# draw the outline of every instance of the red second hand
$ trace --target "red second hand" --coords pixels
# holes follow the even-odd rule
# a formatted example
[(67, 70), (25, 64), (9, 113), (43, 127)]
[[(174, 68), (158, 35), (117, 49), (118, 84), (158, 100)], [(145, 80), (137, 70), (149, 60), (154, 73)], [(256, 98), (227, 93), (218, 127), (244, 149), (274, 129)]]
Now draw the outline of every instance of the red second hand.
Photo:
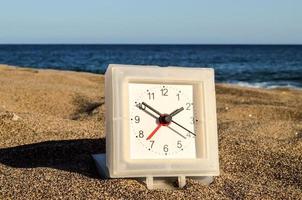
[(158, 124), (157, 126), (152, 132), (146, 139), (147, 140), (151, 139), (153, 136), (159, 129), (162, 125), (163, 124)]

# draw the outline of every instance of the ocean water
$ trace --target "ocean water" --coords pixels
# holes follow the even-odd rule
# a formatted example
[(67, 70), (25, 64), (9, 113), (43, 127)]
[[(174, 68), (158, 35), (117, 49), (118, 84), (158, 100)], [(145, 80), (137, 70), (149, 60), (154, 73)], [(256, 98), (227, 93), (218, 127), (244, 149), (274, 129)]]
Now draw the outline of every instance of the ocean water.
[(43, 68), (64, 70), (83, 71), (97, 73), (104, 73), (109, 63), (149, 65), (170, 66), (205, 67), (211, 67), (215, 68), (216, 81), (219, 82), (239, 84), (245, 86), (272, 88), (279, 87), (291, 87), (302, 88), (302, 45), (0, 45), (0, 63), (24, 67)]

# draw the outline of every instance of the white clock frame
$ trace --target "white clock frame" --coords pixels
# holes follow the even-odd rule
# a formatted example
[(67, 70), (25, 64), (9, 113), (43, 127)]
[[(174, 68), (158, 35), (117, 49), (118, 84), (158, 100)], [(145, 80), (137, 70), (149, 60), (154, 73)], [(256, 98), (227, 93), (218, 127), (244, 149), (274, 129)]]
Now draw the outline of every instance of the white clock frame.
[[(193, 68), (171, 67), (125, 65), (110, 64), (105, 75), (105, 105), (106, 109), (105, 113), (106, 147), (106, 155), (93, 155), (99, 171), (103, 176), (113, 178), (120, 178), (131, 177), (142, 178), (146, 177), (146, 183), (148, 188), (154, 188), (154, 183), (153, 179), (156, 177), (178, 177), (179, 187), (183, 187), (185, 184), (186, 177), (194, 178), (206, 184), (212, 182), (212, 176), (219, 176), (219, 170), (218, 147), (216, 109), (214, 70), (210, 68)], [(192, 84), (194, 88), (193, 93), (194, 105), (195, 113), (198, 117), (199, 121), (195, 126), (195, 130), (197, 130), (196, 141), (197, 158), (193, 159), (130, 159), (130, 142), (128, 88), (128, 83)]]

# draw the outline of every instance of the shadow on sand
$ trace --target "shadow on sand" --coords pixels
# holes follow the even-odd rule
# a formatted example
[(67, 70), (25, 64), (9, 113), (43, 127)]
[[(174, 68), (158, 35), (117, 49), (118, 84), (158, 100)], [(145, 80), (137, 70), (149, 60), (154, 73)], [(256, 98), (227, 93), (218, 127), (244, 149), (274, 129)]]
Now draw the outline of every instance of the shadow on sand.
[(86, 176), (93, 178), (99, 178), (97, 172), (94, 162), (90, 154), (105, 153), (105, 139), (103, 138), (101, 139), (87, 139), (69, 140), (49, 141), (32, 144), (24, 145), (13, 147), (0, 149), (0, 163), (9, 166), (16, 168), (26, 168), (45, 167), (63, 170), (71, 172), (79, 173)]

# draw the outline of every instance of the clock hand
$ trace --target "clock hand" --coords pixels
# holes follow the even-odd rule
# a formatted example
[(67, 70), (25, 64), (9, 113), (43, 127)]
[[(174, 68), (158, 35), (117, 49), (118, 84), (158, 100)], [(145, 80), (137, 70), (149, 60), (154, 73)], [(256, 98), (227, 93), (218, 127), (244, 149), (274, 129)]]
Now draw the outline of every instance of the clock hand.
[(163, 124), (158, 124), (157, 126), (146, 139), (146, 140), (150, 140), (157, 131), (159, 130), (162, 125)]
[(158, 117), (153, 114), (152, 113), (148, 111), (143, 108), (142, 107), (142, 106), (138, 104), (137, 106), (138, 108), (146, 113), (152, 117), (156, 119), (158, 119)]
[(184, 110), (184, 108), (182, 107), (178, 109), (177, 109), (171, 113), (170, 114), (171, 117), (175, 116), (175, 115)]
[(186, 139), (186, 137), (184, 136), (176, 130), (170, 127), (169, 124), (171, 123), (172, 117), (170, 115), (166, 114), (162, 115), (161, 114), (159, 118), (158, 119), (158, 123), (159, 123), (155, 130), (147, 137), (147, 140), (151, 139), (152, 137), (157, 131), (161, 126), (165, 126), (171, 130), (175, 133), (182, 137), (182, 138)]
[[(143, 102), (137, 106), (148, 114), (154, 118), (159, 119), (160, 121), (161, 117), (168, 117), (170, 118), (169, 121), (174, 123), (176, 124), (187, 131), (196, 136), (196, 135), (184, 127), (172, 120), (172, 116), (174, 116), (180, 112), (184, 110), (184, 108), (182, 107), (174, 111), (169, 115), (165, 116), (163, 115), (158, 111), (146, 103), (144, 102)], [(153, 136), (163, 124), (159, 123), (158, 125), (147, 138), (147, 140), (151, 139)], [(155, 116), (151, 113), (145, 110), (142, 106), (142, 105), (148, 108), (160, 116), (159, 118)], [(170, 126), (169, 128), (179, 135), (185, 139), (186, 139), (183, 135), (177, 132), (173, 129)]]
[(196, 134), (192, 132), (178, 123), (173, 120), (171, 120), (171, 122), (177, 125), (187, 131), (191, 134), (195, 136), (196, 136)]
[(143, 105), (151, 110), (155, 113), (159, 115), (161, 115), (161, 113), (149, 105), (144, 102), (142, 102), (142, 106)]
[(169, 126), (166, 127), (168, 128), (183, 138), (186, 139), (186, 137), (184, 136), (176, 130)]

